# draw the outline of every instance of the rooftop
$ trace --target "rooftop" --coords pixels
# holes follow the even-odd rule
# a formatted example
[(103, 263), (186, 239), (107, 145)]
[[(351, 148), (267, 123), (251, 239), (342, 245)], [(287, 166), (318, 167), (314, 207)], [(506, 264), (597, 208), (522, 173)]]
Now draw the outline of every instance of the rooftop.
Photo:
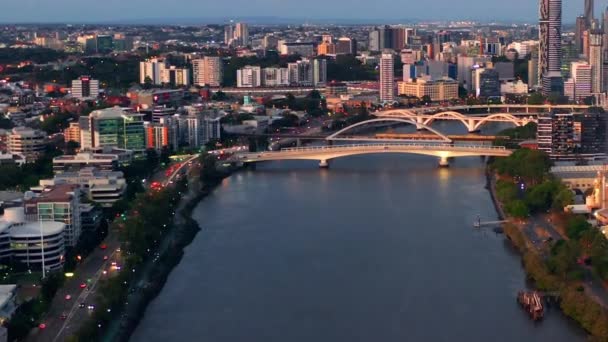
[(40, 238), (42, 232), (43, 235), (55, 235), (61, 233), (65, 228), (66, 224), (61, 222), (41, 221), (34, 221), (36, 222), (18, 223), (12, 223), (10, 229), (10, 233), (11, 237), (18, 238), (24, 238), (29, 237)]
[(52, 187), (47, 190), (49, 191), (43, 191), (39, 196), (34, 198), (29, 201), (29, 203), (50, 202), (68, 202), (72, 199), (74, 191), (77, 191), (78, 187), (77, 185), (69, 184), (60, 184)]

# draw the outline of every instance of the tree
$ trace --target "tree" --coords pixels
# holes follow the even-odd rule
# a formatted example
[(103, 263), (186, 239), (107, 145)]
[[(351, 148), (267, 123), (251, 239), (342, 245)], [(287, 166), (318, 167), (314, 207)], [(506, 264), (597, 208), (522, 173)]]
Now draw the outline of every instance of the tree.
[(321, 93), (317, 90), (313, 90), (308, 94), (308, 98), (313, 99), (319, 100), (323, 97), (321, 97)]
[(575, 215), (568, 219), (566, 226), (566, 233), (569, 238), (577, 240), (581, 238), (585, 232), (591, 229), (591, 225), (588, 223), (584, 217), (579, 215)]
[(564, 187), (554, 196), (552, 205), (553, 209), (559, 210), (565, 208), (565, 207), (574, 203), (574, 195), (572, 191)]
[(544, 104), (545, 100), (544, 96), (540, 93), (536, 92), (529, 95), (527, 103), (531, 105), (540, 105)]
[(146, 76), (144, 80), (143, 88), (145, 89), (149, 89), (153, 87), (153, 80), (148, 76)]
[(428, 103), (432, 102), (432, 100), (430, 96), (429, 95), (425, 95), (421, 98), (421, 102), (425, 104), (429, 104)]
[(520, 200), (515, 200), (505, 205), (505, 211), (510, 215), (516, 218), (525, 218), (529, 216), (529, 210), (525, 202), (524, 202)]
[(227, 98), (227, 94), (220, 90), (213, 94), (212, 99), (212, 100), (217, 101), (225, 101)]
[(80, 146), (81, 145), (77, 142), (71, 140), (66, 143), (66, 148), (67, 154), (73, 155)]

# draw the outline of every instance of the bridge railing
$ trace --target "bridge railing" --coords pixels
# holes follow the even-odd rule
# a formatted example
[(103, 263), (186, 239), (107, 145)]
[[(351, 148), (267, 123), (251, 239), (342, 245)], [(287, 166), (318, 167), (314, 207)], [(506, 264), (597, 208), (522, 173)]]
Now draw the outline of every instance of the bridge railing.
[(387, 143), (383, 144), (352, 144), (344, 145), (322, 146), (302, 147), (281, 149), (280, 152), (293, 152), (314, 151), (331, 150), (350, 149), (371, 148), (376, 147), (380, 148), (387, 147), (420, 148), (431, 148), (435, 149), (439, 148), (446, 149), (473, 149), (478, 150), (480, 149), (502, 151), (507, 149), (503, 146), (494, 146), (470, 144), (464, 145), (440, 144), (418, 143), (411, 143), (407, 144), (399, 143)]

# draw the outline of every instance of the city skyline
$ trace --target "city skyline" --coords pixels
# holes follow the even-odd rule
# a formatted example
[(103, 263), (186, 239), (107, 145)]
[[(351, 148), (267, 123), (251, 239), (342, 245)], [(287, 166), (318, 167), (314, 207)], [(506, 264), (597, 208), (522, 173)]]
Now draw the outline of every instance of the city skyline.
[[(391, 0), (379, 0), (372, 5), (367, 1), (357, 0), (348, 2), (338, 1), (328, 3), (320, 0), (313, 0), (303, 3), (293, 1), (263, 0), (256, 2), (255, 6), (245, 0), (235, 0), (226, 5), (201, 3), (193, 0), (177, 0), (172, 4), (175, 10), (167, 12), (165, 8), (156, 7), (143, 0), (122, 1), (118, 0), (110, 0), (100, 3), (90, 0), (59, 0), (52, 2), (45, 2), (38, 0), (8, 0), (4, 5), (0, 17), (0, 22), (6, 23), (25, 22), (55, 23), (64, 22), (84, 23), (93, 22), (128, 23), (130, 21), (152, 21), (157, 20), (178, 22), (187, 21), (216, 22), (232, 18), (255, 17), (287, 21), (299, 21), (333, 19), (348, 21), (433, 20), (477, 20), (481, 21), (508, 20), (534, 22), (538, 16), (538, 5), (537, 1), (515, 0), (509, 2), (476, 0), (468, 1), (466, 7), (461, 3), (448, 0), (435, 0), (432, 12), (428, 10), (427, 4), (402, 3)], [(576, 16), (584, 13), (584, 1), (569, 1), (564, 3), (564, 23), (574, 23)], [(595, 15), (603, 12), (605, 3), (595, 2)], [(393, 8), (388, 16), (383, 9), (389, 6)], [(349, 11), (344, 11), (347, 4)]]

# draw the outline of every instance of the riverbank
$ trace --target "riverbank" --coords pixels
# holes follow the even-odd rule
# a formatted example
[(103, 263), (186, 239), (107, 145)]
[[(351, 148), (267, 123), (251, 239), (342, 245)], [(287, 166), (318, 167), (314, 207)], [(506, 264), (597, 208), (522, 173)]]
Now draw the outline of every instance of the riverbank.
[(194, 239), (201, 229), (196, 221), (191, 217), (192, 212), (199, 202), (209, 195), (229, 173), (224, 174), (220, 177), (201, 181), (200, 174), (196, 173), (189, 181), (189, 193), (183, 197), (176, 212), (174, 220), (174, 226), (170, 234), (165, 239), (154, 260), (149, 260), (137, 281), (130, 285), (128, 303), (119, 319), (114, 320), (103, 337), (102, 341), (122, 341), (127, 342), (143, 317), (148, 306), (161, 292), (171, 272), (180, 262), (184, 254), (184, 250)]
[[(543, 246), (539, 246), (526, 234), (522, 230), (522, 226), (516, 223), (506, 223), (504, 227), (505, 236), (516, 248), (522, 257), (522, 265), (527, 277), (534, 282), (535, 287), (539, 290), (558, 300), (561, 311), (589, 333), (592, 340), (597, 341), (608, 341), (608, 315), (601, 305), (595, 301), (580, 283), (563, 279), (552, 273), (547, 263), (547, 259), (543, 252)], [(503, 209), (503, 205), (497, 197), (496, 188), (496, 178), (488, 166), (486, 172), (489, 191), (496, 210), (501, 219), (507, 218)]]

